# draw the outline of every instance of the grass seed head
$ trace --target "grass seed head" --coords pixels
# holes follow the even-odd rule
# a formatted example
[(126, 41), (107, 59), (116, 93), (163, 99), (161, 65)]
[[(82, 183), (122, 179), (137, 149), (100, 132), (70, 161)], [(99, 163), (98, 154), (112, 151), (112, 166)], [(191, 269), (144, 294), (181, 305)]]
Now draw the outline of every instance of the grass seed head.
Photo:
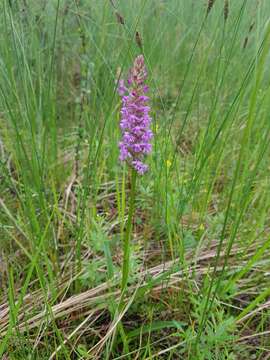
[(229, 13), (229, 2), (228, 0), (224, 0), (224, 20), (227, 21)]
[(207, 10), (207, 14), (208, 16), (211, 11), (215, 2), (215, 0), (208, 0)]
[(120, 13), (116, 11), (115, 13), (116, 17), (118, 23), (122, 25), (125, 25), (125, 22), (123, 17)]

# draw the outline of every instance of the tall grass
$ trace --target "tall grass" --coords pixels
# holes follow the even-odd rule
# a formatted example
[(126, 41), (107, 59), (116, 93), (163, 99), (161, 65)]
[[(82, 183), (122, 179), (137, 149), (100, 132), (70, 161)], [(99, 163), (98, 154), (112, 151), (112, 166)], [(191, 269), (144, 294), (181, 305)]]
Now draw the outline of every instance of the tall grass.
[[(80, 0), (14, 1), (3, 0), (0, 5), (0, 27), (2, 38), (0, 45), (0, 284), (0, 359), (85, 359), (89, 358), (134, 359), (266, 359), (269, 354), (269, 246), (269, 155), (270, 107), (269, 67), (270, 5), (267, 0), (209, 1), (190, 0), (84, 1)], [(144, 55), (148, 69), (154, 133), (153, 152), (148, 160), (150, 171), (138, 181), (133, 225), (127, 218), (131, 190), (128, 170), (118, 162), (119, 120), (120, 100), (116, 90), (116, 84), (140, 52)], [(121, 298), (122, 241), (125, 229), (132, 226), (129, 273), (125, 281), (125, 298)]]

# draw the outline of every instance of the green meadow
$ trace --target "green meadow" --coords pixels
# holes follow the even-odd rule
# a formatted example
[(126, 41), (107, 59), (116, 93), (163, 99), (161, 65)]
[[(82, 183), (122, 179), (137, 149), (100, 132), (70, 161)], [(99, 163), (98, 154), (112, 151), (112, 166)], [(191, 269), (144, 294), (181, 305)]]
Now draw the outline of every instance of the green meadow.
[[(167, 359), (212, 360), (270, 360), (270, 9), (270, 0), (2, 0), (0, 4), (0, 360), (128, 359), (133, 360)], [(128, 162), (119, 161), (121, 98), (117, 90), (119, 79), (126, 79), (137, 55), (143, 55), (148, 74), (147, 80), (152, 132), (152, 152), (144, 158), (150, 169), (143, 175), (137, 175), (135, 188), (133, 172)]]

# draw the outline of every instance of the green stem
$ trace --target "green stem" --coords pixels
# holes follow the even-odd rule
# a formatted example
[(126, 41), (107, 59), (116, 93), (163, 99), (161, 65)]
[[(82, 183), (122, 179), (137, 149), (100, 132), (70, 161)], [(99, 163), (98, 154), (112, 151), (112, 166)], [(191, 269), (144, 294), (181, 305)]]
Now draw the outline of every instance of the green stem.
[(124, 237), (123, 248), (123, 252), (122, 275), (121, 290), (122, 296), (125, 291), (127, 286), (129, 273), (130, 263), (130, 240), (132, 229), (132, 223), (135, 205), (136, 182), (137, 175), (136, 171), (132, 168), (131, 183), (131, 190), (130, 195), (129, 208), (127, 224), (126, 231)]
[[(118, 306), (118, 307), (115, 313), (115, 318), (117, 318), (118, 314), (123, 310), (124, 306), (124, 298), (128, 282), (129, 273), (130, 265), (130, 241), (132, 229), (132, 223), (135, 206), (136, 182), (137, 175), (136, 171), (132, 168), (131, 181), (131, 188), (129, 201), (129, 205), (128, 218), (127, 223), (126, 230), (123, 237), (123, 256), (122, 269), (121, 292), (120, 300)], [(108, 354), (109, 357), (112, 352), (115, 344), (115, 340), (117, 335), (117, 331), (120, 330), (120, 334), (122, 339), (125, 353), (128, 354), (129, 352), (128, 344), (123, 325), (121, 321), (120, 321), (115, 332), (111, 341), (110, 348)], [(124, 196), (124, 193), (121, 195)], [(124, 224), (122, 228), (124, 228)]]

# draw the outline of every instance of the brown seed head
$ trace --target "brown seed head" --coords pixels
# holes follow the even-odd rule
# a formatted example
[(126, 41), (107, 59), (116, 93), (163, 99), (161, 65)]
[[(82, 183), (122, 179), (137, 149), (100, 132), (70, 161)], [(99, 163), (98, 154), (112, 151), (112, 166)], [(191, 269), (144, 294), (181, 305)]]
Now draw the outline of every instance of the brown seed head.
[(119, 13), (120, 12), (115, 11), (116, 18), (118, 23), (122, 25), (126, 24), (125, 23), (123, 16)]
[(137, 44), (141, 50), (143, 48), (142, 41), (141, 37), (138, 31), (136, 31), (135, 39)]
[(253, 30), (255, 23), (254, 21), (250, 26), (249, 28), (249, 32), (251, 32)]
[(209, 14), (212, 9), (212, 8), (214, 4), (215, 0), (208, 0), (207, 11), (207, 16)]
[(229, 2), (228, 0), (224, 0), (224, 20), (226, 21), (228, 17), (229, 13)]

